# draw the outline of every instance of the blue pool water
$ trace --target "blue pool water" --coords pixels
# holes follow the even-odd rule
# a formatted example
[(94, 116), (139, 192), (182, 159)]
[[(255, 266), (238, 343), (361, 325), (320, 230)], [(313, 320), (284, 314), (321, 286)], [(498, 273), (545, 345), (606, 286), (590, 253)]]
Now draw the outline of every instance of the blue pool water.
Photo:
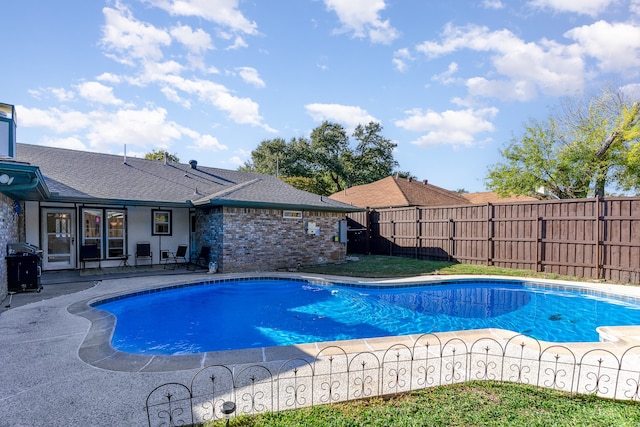
[(597, 326), (640, 325), (640, 304), (608, 297), (533, 285), (517, 281), (497, 281), (469, 280), (424, 286), (381, 288), (317, 285), (302, 281), (280, 280), (248, 280), (187, 286), (95, 303), (98, 308), (111, 312), (118, 318), (111, 345), (127, 353), (169, 355), (233, 349), (288, 345), (301, 343), (485, 328), (503, 328), (550, 342), (599, 341)]

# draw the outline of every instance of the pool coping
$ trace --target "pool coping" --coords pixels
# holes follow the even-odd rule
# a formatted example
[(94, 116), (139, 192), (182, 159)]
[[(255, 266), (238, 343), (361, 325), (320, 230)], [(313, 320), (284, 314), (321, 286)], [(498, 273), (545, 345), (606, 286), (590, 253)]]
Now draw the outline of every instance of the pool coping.
[[(91, 305), (99, 301), (116, 299), (129, 294), (153, 292), (196, 283), (270, 278), (299, 280), (313, 283), (340, 284), (363, 287), (367, 286), (380, 287), (434, 284), (454, 280), (523, 281), (561, 289), (579, 289), (593, 295), (611, 295), (640, 302), (640, 287), (602, 283), (574, 282), (546, 279), (500, 276), (455, 275), (434, 275), (392, 279), (376, 279), (300, 273), (274, 273), (221, 274), (202, 276), (162, 283), (151, 282), (138, 287), (107, 293), (78, 301), (69, 305), (66, 310), (71, 314), (83, 317), (92, 323), (78, 350), (78, 357), (86, 363), (100, 369), (125, 372), (164, 372), (196, 369), (215, 364), (230, 365), (277, 362), (295, 358), (313, 359), (321, 349), (331, 346), (338, 346), (349, 353), (385, 350), (396, 344), (413, 345), (421, 335), (393, 336), (259, 348), (217, 351), (194, 354), (165, 356), (159, 355), (136, 355), (116, 350), (110, 344), (116, 320), (115, 316)], [(602, 326), (597, 329), (602, 342), (558, 343), (539, 342), (551, 345), (561, 345), (579, 353), (595, 348), (604, 348), (617, 353), (631, 346), (640, 344), (640, 326)], [(511, 331), (496, 328), (432, 333), (445, 339), (458, 338), (468, 342), (489, 337), (506, 340), (521, 334)]]

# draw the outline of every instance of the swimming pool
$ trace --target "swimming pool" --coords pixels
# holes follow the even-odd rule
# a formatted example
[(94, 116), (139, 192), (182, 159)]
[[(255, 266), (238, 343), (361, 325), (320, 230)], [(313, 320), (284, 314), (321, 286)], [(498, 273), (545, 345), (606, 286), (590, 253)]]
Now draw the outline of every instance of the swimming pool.
[(314, 342), (487, 328), (507, 329), (550, 342), (587, 342), (599, 340), (597, 326), (640, 325), (640, 302), (630, 299), (623, 299), (571, 289), (511, 280), (483, 280), (479, 279), (449, 280), (424, 286), (380, 287), (314, 283), (304, 280), (265, 278), (257, 279), (230, 280), (162, 289), (98, 301), (92, 306), (113, 313), (117, 320), (111, 343), (114, 348), (127, 353), (157, 355), (191, 354), (211, 351), (288, 345)]

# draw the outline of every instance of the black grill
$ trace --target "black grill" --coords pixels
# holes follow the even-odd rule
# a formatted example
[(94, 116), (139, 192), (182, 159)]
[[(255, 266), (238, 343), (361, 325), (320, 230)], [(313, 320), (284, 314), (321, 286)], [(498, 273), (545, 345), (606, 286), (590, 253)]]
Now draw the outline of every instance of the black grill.
[(8, 292), (14, 292), (34, 291), (39, 292), (42, 290), (41, 281), (41, 251), (35, 246), (25, 243), (7, 244), (7, 252), (9, 255), (5, 258), (7, 263), (7, 272)]

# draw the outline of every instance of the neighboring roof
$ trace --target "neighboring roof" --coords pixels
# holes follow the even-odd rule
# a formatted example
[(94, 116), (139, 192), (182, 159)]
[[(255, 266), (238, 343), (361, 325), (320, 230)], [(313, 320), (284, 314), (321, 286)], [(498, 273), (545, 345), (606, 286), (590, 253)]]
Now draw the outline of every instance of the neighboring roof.
[(425, 206), (448, 206), (469, 204), (468, 200), (453, 192), (431, 184), (426, 181), (418, 181), (390, 176), (372, 183), (353, 187), (328, 196), (335, 200), (361, 207), (379, 208), (386, 207)]
[(507, 197), (501, 197), (494, 192), (477, 192), (473, 193), (461, 194), (467, 200), (474, 204), (493, 203), (509, 203), (525, 201), (539, 201), (536, 198), (528, 196), (518, 196), (514, 195)]
[(48, 200), (102, 203), (118, 203), (134, 205), (169, 205), (184, 206), (201, 205), (263, 207), (282, 209), (305, 209), (346, 212), (359, 210), (351, 206), (295, 188), (273, 176), (198, 166), (194, 169), (188, 164), (159, 161), (97, 153), (17, 143), (17, 161), (26, 162), (40, 170), (50, 194)]

